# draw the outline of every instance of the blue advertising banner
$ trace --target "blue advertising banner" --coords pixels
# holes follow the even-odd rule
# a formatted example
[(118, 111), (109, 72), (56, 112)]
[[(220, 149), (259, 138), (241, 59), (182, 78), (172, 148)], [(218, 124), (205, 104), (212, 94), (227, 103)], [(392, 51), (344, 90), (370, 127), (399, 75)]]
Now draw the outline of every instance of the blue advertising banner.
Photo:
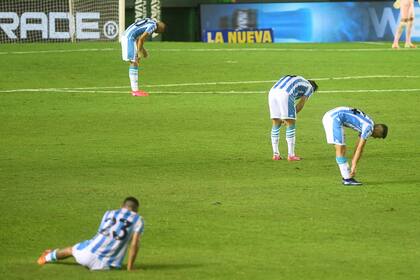
[[(209, 37), (208, 31), (215, 30), (230, 30), (259, 30), (272, 29), (273, 41), (278, 42), (329, 42), (352, 41), (392, 41), (399, 19), (399, 11), (392, 7), (393, 1), (387, 2), (344, 2), (288, 3), (242, 4), (217, 4), (201, 5), (201, 18), (202, 40), (206, 42), (216, 42), (215, 37)], [(415, 21), (412, 32), (413, 41), (420, 41), (420, 21)], [(420, 15), (420, 9), (415, 2), (415, 13)], [(223, 40), (224, 43), (230, 40)]]

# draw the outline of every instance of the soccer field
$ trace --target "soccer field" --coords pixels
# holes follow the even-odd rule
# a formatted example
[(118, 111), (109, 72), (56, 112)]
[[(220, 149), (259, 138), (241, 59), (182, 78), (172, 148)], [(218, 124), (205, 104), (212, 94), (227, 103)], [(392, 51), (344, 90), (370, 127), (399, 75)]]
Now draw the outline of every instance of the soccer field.
[[(390, 44), (316, 44), (218, 45), (195, 43), (146, 43), (150, 56), (143, 64), (140, 77), (141, 87), (151, 94), (146, 98), (132, 97), (129, 92), (128, 65), (120, 60), (120, 49), (118, 43), (57, 44), (0, 44), (0, 186), (1, 194), (0, 275), (2, 279), (379, 279), (416, 279), (420, 274), (420, 230), (419, 117), (420, 95), (419, 50), (391, 50)], [(44, 249), (68, 246), (93, 237), (105, 210), (120, 207), (121, 201), (130, 194), (141, 200), (140, 212), (146, 223), (135, 271), (90, 272), (70, 259), (65, 262), (38, 267), (35, 260)], [(354, 106), (368, 113), (375, 121), (389, 125), (388, 139), (369, 139), (355, 177), (365, 184), (361, 187), (342, 187), (333, 147), (326, 143), (321, 118), (325, 112), (337, 106)], [(300, 114), (297, 124), (297, 154), (304, 158), (302, 162), (272, 161), (267, 93), (274, 82), (284, 74), (298, 74), (318, 81), (319, 88)], [(350, 157), (357, 134), (347, 130)], [(285, 131), (282, 127), (280, 152), (286, 154)]]

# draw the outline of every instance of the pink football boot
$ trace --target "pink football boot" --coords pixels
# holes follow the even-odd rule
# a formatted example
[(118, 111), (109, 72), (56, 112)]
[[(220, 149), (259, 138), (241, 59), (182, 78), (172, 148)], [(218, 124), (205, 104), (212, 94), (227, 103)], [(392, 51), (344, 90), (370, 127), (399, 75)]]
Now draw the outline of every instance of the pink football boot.
[(288, 161), (300, 161), (302, 158), (298, 156), (294, 155), (296, 156), (288, 156)]
[(136, 90), (138, 91), (132, 91), (132, 96), (148, 96), (150, 95), (146, 92), (141, 90)]

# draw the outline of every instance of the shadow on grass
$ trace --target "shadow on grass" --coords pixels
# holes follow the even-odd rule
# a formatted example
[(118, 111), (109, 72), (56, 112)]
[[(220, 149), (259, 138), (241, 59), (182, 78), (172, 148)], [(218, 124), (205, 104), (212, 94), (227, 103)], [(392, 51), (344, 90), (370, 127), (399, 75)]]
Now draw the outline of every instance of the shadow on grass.
[(382, 185), (384, 186), (398, 184), (400, 185), (405, 184), (418, 184), (419, 182), (419, 180), (411, 179), (409, 180), (393, 180), (375, 181), (370, 181), (362, 182), (367, 186), (377, 186)]
[[(177, 270), (182, 269), (195, 268), (204, 266), (204, 264), (179, 263), (154, 263), (156, 264), (150, 263), (152, 264), (144, 264), (136, 265), (135, 268), (137, 270)], [(78, 266), (82, 268), (86, 268), (85, 267), (75, 262), (55, 262), (48, 265), (57, 265), (74, 266)], [(114, 270), (126, 270), (126, 265), (122, 265), (124, 266), (120, 269), (111, 269)]]
[(200, 264), (184, 263), (157, 263), (155, 264), (141, 264), (137, 267), (141, 270), (161, 270), (172, 269), (170, 270), (182, 269), (195, 268), (204, 266), (204, 264)]

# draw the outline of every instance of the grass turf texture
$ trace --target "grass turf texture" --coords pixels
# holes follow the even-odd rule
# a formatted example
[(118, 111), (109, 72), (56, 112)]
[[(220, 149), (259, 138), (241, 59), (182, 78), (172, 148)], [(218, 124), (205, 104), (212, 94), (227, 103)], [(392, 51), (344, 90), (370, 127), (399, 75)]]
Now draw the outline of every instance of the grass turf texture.
[[(0, 90), (24, 88), (63, 88), (113, 86), (128, 86), (108, 93), (31, 92), (0, 93), (0, 176), (2, 223), (0, 239), (0, 275), (5, 279), (199, 279), (411, 279), (420, 274), (420, 231), (418, 123), (419, 92), (315, 93), (299, 116), (297, 124), (297, 153), (305, 158), (302, 162), (271, 161), (270, 125), (266, 93), (239, 93), (239, 91), (268, 91), (273, 83), (145, 88), (153, 93), (147, 98), (134, 98), (129, 94), (127, 65), (121, 61), (118, 44), (81, 43), (77, 44), (47, 44), (1, 45), (0, 52), (54, 50), (72, 50), (94, 48), (111, 50), (56, 53), (9, 54), (0, 56)], [(145, 60), (140, 79), (144, 86), (165, 84), (227, 81), (274, 80), (285, 74), (296, 73), (310, 78), (375, 75), (416, 75), (419, 51), (389, 51), (389, 45), (346, 44), (281, 45), (224, 45), (148, 43), (150, 58)], [(40, 267), (36, 263), (36, 258), (45, 248), (69, 246), (93, 236), (104, 211), (118, 206), (126, 195), (138, 196), (142, 203), (140, 211), (147, 222), (135, 272), (117, 271), (92, 273), (70, 261)], [(387, 140), (369, 139), (359, 166), (357, 178), (366, 184), (362, 187), (348, 188), (342, 186), (332, 147), (326, 144), (321, 119), (326, 110), (343, 105), (359, 107), (379, 122), (388, 123), (390, 130)], [(420, 80), (415, 78), (372, 78), (347, 80), (324, 80), (319, 82), (320, 90), (420, 88)], [(357, 134), (347, 129), (347, 141), (352, 150)], [(283, 127), (281, 133), (281, 153), (286, 153)], [(205, 91), (226, 93), (173, 93), (181, 91)], [(360, 51), (337, 51), (331, 49), (372, 49)], [(217, 49), (221, 51), (193, 51), (193, 49)]]

